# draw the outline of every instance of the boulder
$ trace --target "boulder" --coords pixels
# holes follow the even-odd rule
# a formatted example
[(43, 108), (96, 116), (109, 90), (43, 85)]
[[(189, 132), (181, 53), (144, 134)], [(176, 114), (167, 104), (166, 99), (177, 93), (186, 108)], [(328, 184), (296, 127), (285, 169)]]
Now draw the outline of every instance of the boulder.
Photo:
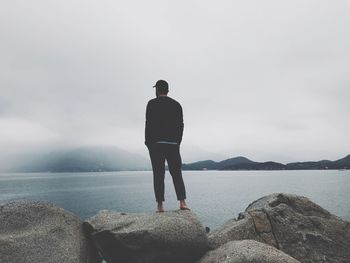
[(185, 211), (179, 210), (160, 213), (120, 213), (106, 210), (102, 210), (95, 216), (91, 218), (84, 223), (87, 231), (105, 260), (108, 262), (138, 263), (183, 262), (194, 262), (200, 258), (208, 249), (208, 241), (205, 229), (194, 214), (190, 211)]
[(299, 261), (286, 254), (280, 250), (273, 247), (257, 241), (253, 240), (242, 240), (240, 241), (231, 241), (221, 246), (214, 250), (209, 251), (196, 263), (300, 263)]
[(263, 240), (258, 236), (256, 232), (253, 218), (250, 216), (245, 216), (242, 212), (237, 219), (232, 219), (228, 221), (221, 226), (217, 228), (210, 232), (208, 236), (210, 249), (215, 249), (221, 246), (230, 241), (237, 240), (247, 240), (245, 239), (255, 240), (263, 242)]
[(334, 215), (311, 201), (306, 197), (289, 194), (276, 193), (261, 198), (253, 202), (246, 208), (245, 212), (240, 214), (238, 219), (231, 220), (221, 227), (213, 231), (209, 235), (210, 249), (214, 249), (229, 241), (236, 240), (251, 239), (266, 243), (283, 251), (301, 262), (306, 263), (330, 262), (337, 263), (350, 261), (350, 223)]
[(34, 262), (38, 263), (57, 262), (87, 263), (98, 262), (98, 258), (89, 242), (84, 235), (82, 229), (82, 223), (78, 217), (50, 203), (33, 201), (16, 201), (0, 205), (0, 262), (14, 262), (18, 263), (25, 262)]

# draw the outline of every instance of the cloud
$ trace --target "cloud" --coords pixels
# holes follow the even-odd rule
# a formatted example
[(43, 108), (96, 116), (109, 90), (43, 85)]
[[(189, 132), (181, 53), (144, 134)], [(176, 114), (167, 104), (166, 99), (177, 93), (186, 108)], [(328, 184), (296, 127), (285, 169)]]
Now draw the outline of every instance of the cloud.
[(39, 147), (43, 145), (49, 144), (56, 143), (61, 140), (60, 135), (36, 122), (25, 119), (11, 118), (0, 118), (0, 127), (1, 125), (0, 134), (0, 144), (2, 145), (2, 149), (6, 151), (11, 152), (11, 148), (14, 144), (25, 148), (29, 146), (34, 147)]
[[(143, 144), (144, 114), (146, 102), (155, 95), (152, 86), (157, 79), (167, 79), (170, 84), (170, 95), (182, 102), (185, 120), (184, 149), (191, 160), (197, 158), (191, 147), (226, 156), (243, 155), (263, 161), (271, 158), (283, 162), (304, 159), (339, 158), (349, 153), (350, 143), (347, 139), (350, 129), (347, 113), (350, 109), (349, 102), (350, 34), (348, 26), (350, 6), (347, 1), (284, 1), (127, 1), (36, 1), (26, 2), (14, 0), (4, 3), (0, 12), (0, 30), (2, 37), (0, 44), (0, 119), (2, 134), (1, 142), (14, 149), (23, 149), (38, 144), (64, 143), (68, 145), (89, 144), (114, 144), (130, 151), (145, 151)], [(28, 132), (24, 136), (17, 132), (19, 128)]]

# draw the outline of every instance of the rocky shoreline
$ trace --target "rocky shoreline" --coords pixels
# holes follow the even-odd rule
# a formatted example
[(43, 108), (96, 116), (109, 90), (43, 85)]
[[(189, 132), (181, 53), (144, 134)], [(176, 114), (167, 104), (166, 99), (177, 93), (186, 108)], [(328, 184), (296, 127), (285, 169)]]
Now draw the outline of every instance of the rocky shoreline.
[(350, 223), (332, 214), (305, 197), (291, 194), (275, 193), (263, 197), (253, 202), (236, 218), (229, 220), (220, 227), (209, 233), (192, 211), (168, 211), (164, 213), (126, 213), (104, 210), (83, 222), (75, 215), (50, 203), (33, 201), (16, 201), (0, 205), (0, 262), (8, 263), (49, 262), (99, 263), (104, 261), (110, 263), (209, 263), (284, 262), (321, 263), (328, 262), (350, 263)]

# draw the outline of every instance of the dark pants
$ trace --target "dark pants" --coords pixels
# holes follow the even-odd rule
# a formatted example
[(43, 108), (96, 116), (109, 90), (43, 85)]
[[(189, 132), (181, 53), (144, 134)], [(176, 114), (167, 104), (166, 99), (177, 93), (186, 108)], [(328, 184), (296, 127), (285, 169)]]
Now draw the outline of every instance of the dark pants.
[(186, 199), (186, 195), (184, 182), (182, 176), (181, 168), (182, 162), (179, 150), (179, 145), (160, 143), (154, 143), (148, 146), (149, 151), (153, 170), (153, 178), (154, 190), (157, 203), (158, 202), (164, 201), (164, 188), (165, 166), (165, 160), (167, 160), (169, 171), (172, 177), (178, 201)]

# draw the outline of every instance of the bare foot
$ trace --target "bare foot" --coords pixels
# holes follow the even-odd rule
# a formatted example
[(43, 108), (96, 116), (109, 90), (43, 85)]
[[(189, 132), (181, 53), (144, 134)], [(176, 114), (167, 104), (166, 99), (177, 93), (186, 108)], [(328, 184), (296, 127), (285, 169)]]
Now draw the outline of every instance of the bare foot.
[(180, 209), (183, 210), (191, 210), (187, 205), (185, 201), (186, 200), (180, 200)]
[(158, 203), (157, 207), (157, 211), (155, 212), (160, 213), (164, 212), (164, 208), (162, 203)]

